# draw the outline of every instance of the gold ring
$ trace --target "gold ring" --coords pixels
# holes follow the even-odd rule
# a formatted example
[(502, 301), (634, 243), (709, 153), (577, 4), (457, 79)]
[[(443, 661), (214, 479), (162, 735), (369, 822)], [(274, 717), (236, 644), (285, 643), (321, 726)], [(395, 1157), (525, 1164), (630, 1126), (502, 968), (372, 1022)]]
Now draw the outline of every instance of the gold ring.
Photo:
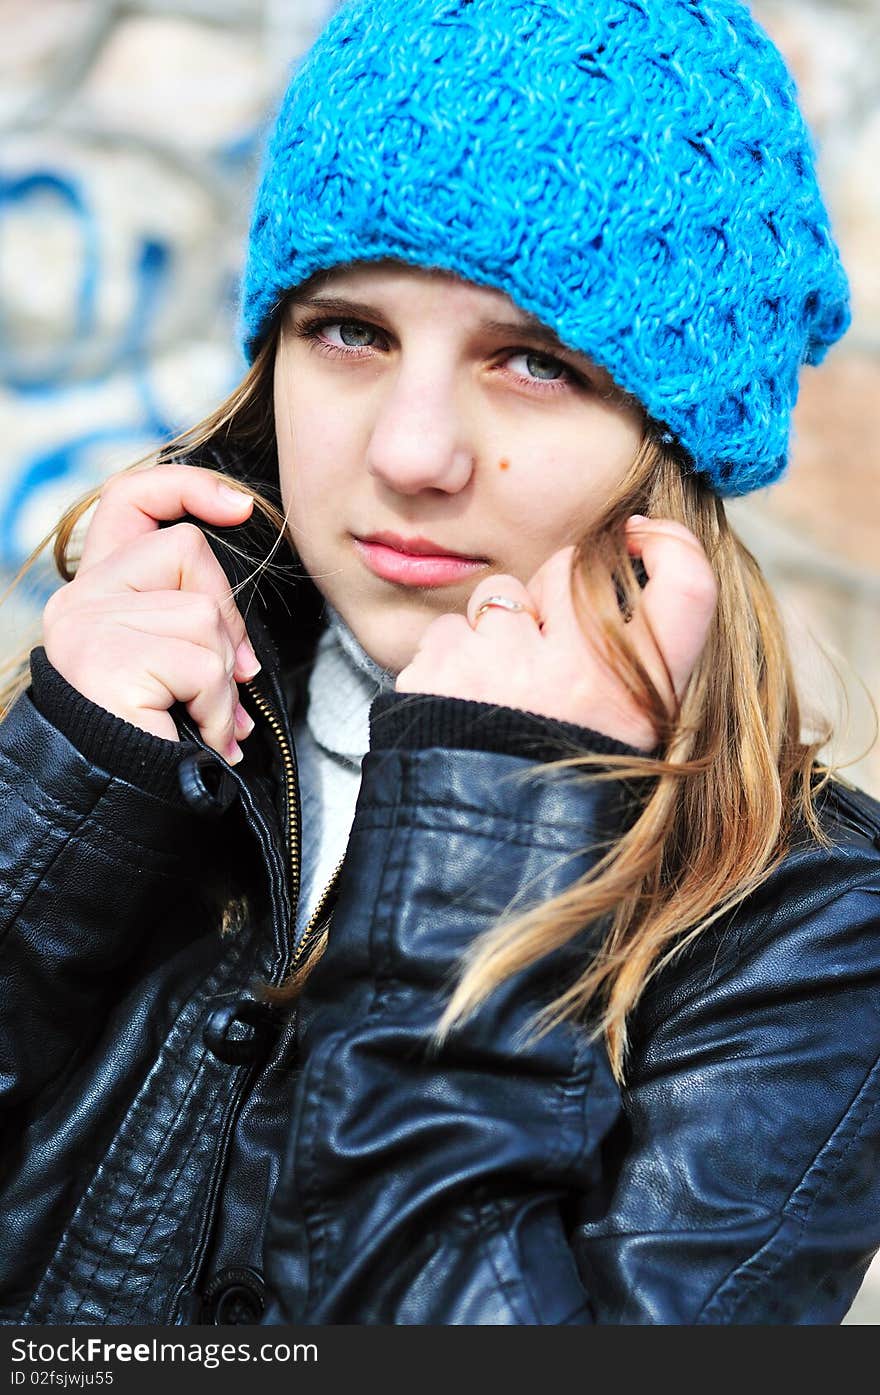
[(539, 619), (535, 610), (521, 602), (502, 595), (488, 597), (480, 604), (475, 613), (473, 623), (474, 629), (482, 614), (488, 609), (497, 608), (513, 612), (527, 612), (537, 624)]

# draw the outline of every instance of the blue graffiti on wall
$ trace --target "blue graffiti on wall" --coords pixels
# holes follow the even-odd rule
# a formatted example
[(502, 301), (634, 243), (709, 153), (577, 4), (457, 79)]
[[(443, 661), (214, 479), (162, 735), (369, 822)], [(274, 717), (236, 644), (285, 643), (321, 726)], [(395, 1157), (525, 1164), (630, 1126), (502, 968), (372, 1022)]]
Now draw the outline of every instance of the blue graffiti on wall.
[(35, 399), (57, 398), (123, 369), (135, 391), (136, 408), (128, 421), (111, 426), (97, 426), (35, 452), (12, 466), (12, 482), (5, 499), (0, 528), (0, 565), (10, 569), (22, 562), (22, 523), (24, 512), (37, 491), (66, 478), (81, 474), (88, 480), (88, 456), (95, 447), (169, 439), (181, 426), (169, 419), (160, 402), (152, 380), (150, 360), (151, 333), (157, 313), (170, 289), (174, 255), (168, 242), (145, 236), (135, 248), (130, 268), (134, 288), (131, 309), (117, 337), (86, 376), (81, 370), (81, 345), (95, 332), (101, 271), (99, 229), (92, 209), (77, 182), (55, 170), (42, 168), (10, 179), (0, 175), (0, 234), (4, 215), (35, 198), (54, 202), (56, 215), (72, 219), (77, 232), (80, 252), (71, 331), (41, 364), (24, 366), (24, 355), (16, 349), (11, 326), (0, 317), (0, 378), (6, 391), (22, 398), (24, 410), (33, 410)]
[[(77, 296), (73, 333), (67, 344), (60, 345), (55, 356), (37, 374), (22, 374), (16, 371), (14, 351), (5, 350), (0, 357), (0, 373), (6, 386), (14, 391), (25, 392), (51, 388), (63, 380), (69, 370), (75, 345), (93, 333), (94, 327), (99, 257), (96, 221), (91, 214), (79, 189), (70, 179), (52, 171), (34, 171), (13, 179), (4, 179), (0, 173), (0, 216), (37, 196), (53, 195), (62, 210), (71, 215), (77, 223), (82, 245), (81, 271)], [(0, 343), (7, 346), (11, 343), (10, 326), (6, 323), (0, 303)]]

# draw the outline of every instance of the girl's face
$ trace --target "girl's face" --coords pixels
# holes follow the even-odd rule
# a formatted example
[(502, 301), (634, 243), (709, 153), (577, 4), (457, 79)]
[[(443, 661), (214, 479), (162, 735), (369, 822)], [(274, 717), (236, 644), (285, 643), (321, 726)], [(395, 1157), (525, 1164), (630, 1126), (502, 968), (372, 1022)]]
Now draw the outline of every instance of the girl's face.
[(441, 613), (462, 612), (478, 579), (506, 572), (526, 583), (555, 551), (577, 541), (630, 467), (643, 436), (643, 410), (617, 390), (608, 374), (562, 344), (500, 291), (477, 286), (446, 273), (387, 262), (337, 269), (290, 299), (275, 361), (274, 393), (281, 490), (295, 548), (319, 588), (373, 659), (396, 674), (408, 664), (426, 627)]

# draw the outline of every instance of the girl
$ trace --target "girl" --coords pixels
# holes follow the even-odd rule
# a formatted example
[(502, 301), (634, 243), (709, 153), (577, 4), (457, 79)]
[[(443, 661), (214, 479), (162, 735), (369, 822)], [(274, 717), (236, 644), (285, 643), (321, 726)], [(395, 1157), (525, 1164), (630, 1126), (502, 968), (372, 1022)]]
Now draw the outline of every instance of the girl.
[[(722, 499), (768, 484), (782, 472), (800, 365), (817, 362), (848, 325), (847, 290), (789, 77), (776, 50), (735, 0), (411, 0), (355, 0), (341, 8), (293, 79), (270, 143), (251, 229), (242, 308), (249, 375), (214, 417), (69, 512), (54, 549), (65, 583), (45, 608), (43, 636), (0, 730), (4, 804), (2, 1314), (9, 1323), (827, 1323), (844, 1316), (880, 1238), (880, 807), (815, 760), (829, 733), (806, 737), (776, 607), (757, 565), (727, 523)], [(75, 564), (74, 525), (97, 502)]]

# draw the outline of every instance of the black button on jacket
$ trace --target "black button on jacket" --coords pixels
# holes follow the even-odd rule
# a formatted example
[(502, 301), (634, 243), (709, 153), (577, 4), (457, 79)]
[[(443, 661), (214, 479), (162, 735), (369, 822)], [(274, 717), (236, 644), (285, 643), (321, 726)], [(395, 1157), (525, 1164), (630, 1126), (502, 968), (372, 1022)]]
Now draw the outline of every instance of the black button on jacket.
[[(822, 806), (830, 851), (802, 839), (766, 883), (651, 986), (635, 1019), (627, 1088), (618, 1092), (603, 1052), (568, 1025), (521, 1050), (519, 1032), (589, 946), (577, 945), (511, 980), (433, 1057), (424, 1048), (467, 944), (516, 898), (551, 897), (585, 872), (632, 816), (632, 803), (617, 786), (533, 776), (526, 756), (436, 743), (436, 700), (416, 701), (396, 727), (397, 694), (378, 699), (347, 858), (331, 902), (329, 945), (295, 1012), (266, 1009), (259, 985), (281, 981), (290, 968), (293, 882), (282, 745), (260, 715), (241, 766), (230, 772), (188, 726), (175, 751), (183, 794), (149, 792), (85, 755), (23, 694), (0, 727), (0, 973), (0, 1217), (0, 1317), (7, 1324), (352, 1323), (414, 1324), (835, 1323), (846, 1313), (880, 1237), (880, 805), (837, 784)], [(285, 740), (292, 745), (276, 657), (255, 616), (251, 630), (265, 667), (259, 679)]]

